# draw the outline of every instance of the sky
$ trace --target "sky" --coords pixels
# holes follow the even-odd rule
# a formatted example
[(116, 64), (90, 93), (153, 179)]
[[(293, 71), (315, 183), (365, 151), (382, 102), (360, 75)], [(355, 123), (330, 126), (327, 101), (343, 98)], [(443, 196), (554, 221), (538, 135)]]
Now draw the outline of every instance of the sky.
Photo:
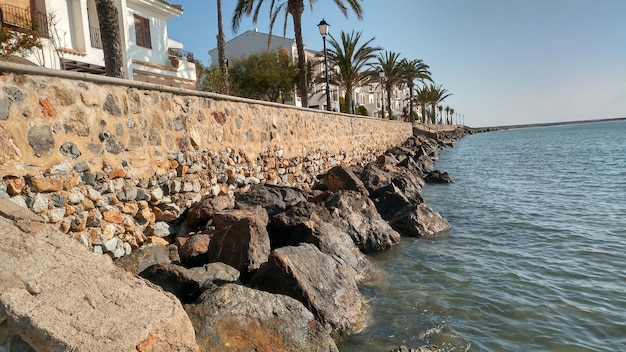
[[(316, 25), (324, 18), (330, 25), (330, 34), (338, 38), (341, 32), (362, 31), (362, 39), (376, 38), (372, 44), (400, 54), (402, 58), (423, 60), (430, 68), (433, 80), (453, 94), (442, 103), (461, 115), (465, 125), (479, 127), (626, 117), (626, 0), (362, 0), (363, 17), (360, 21), (352, 11), (345, 18), (332, 0), (317, 0), (312, 10), (308, 6), (302, 17), (303, 38), (307, 48), (322, 51), (323, 41)], [(191, 52), (205, 65), (210, 64), (208, 51), (216, 47), (217, 25), (217, 8), (215, 0), (168, 0), (183, 6), (184, 12), (180, 17), (168, 20), (169, 37), (183, 43), (184, 49)], [(256, 25), (250, 17), (244, 17), (237, 34), (232, 31), (231, 20), (237, 0), (222, 0), (225, 37), (227, 41), (248, 30), (257, 28), (261, 32), (269, 33), (269, 0), (265, 1)], [(283, 18), (274, 27), (273, 34), (283, 36)], [(286, 37), (294, 38), (292, 20), (289, 16)]]

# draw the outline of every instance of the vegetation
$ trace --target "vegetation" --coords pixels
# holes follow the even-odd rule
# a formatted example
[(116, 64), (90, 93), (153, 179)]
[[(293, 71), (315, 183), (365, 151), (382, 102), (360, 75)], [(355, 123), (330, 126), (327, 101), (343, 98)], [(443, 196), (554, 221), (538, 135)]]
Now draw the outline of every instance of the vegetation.
[(32, 52), (36, 48), (41, 48), (40, 39), (35, 32), (27, 33), (10, 30), (9, 28), (4, 27), (0, 29), (0, 56), (5, 57), (13, 55), (26, 55)]
[[(282, 2), (271, 0), (270, 5), (270, 35), (274, 23), (280, 14), (284, 12), (284, 20), (283, 31), (286, 36), (287, 21), (289, 14), (292, 17), (298, 58), (298, 91), (302, 102), (302, 106), (308, 107), (308, 81), (307, 66), (302, 35), (302, 28), (301, 23), (302, 17), (305, 7), (304, 0), (285, 0)], [(258, 18), (259, 12), (264, 0), (238, 0), (233, 16), (232, 23), (232, 29), (236, 32), (243, 16), (253, 14), (253, 22), (256, 23)], [(362, 19), (363, 13), (360, 3), (363, 0), (332, 0), (345, 17), (348, 15), (348, 6), (356, 14), (359, 19)], [(308, 0), (311, 10), (318, 1), (315, 0)]]
[(401, 60), (399, 53), (388, 51), (383, 52), (385, 53), (380, 53), (377, 58), (379, 66), (385, 74), (383, 85), (387, 93), (386, 100), (387, 100), (386, 105), (388, 112), (387, 116), (391, 119), (392, 115), (391, 102), (391, 93), (393, 87), (403, 82), (404, 79), (402, 69), (400, 65)]
[(354, 89), (362, 85), (367, 82), (372, 74), (372, 70), (366, 70), (369, 61), (375, 58), (375, 53), (383, 48), (371, 46), (372, 38), (363, 43), (359, 43), (362, 32), (348, 34), (342, 31), (340, 35), (340, 43), (332, 35), (330, 38), (330, 48), (327, 52), (329, 64), (339, 69), (339, 71), (333, 70), (329, 73), (329, 78), (332, 84), (336, 85), (345, 91), (345, 105), (347, 109), (347, 113), (354, 114), (352, 100)]
[(429, 66), (419, 59), (409, 60), (405, 59), (400, 62), (401, 69), (402, 81), (409, 87), (409, 113), (410, 121), (414, 122), (414, 89), (416, 80), (423, 84), (425, 80), (432, 82), (431, 74), (429, 70)]
[(366, 107), (362, 105), (358, 105), (356, 109), (356, 115), (367, 116), (369, 116), (369, 113)]
[(222, 0), (217, 0), (218, 29), (217, 43), (218, 53), (218, 60), (220, 71), (223, 77), (224, 87), (223, 86), (224, 93), (228, 93), (229, 89), (228, 68), (227, 62), (226, 45), (225, 36), (223, 31), (222, 10)]
[(122, 45), (118, 15), (118, 11), (114, 0), (95, 0), (99, 22), (101, 38), (103, 45), (103, 50), (105, 65), (105, 71), (107, 76), (122, 78), (126, 78), (126, 71), (123, 64)]

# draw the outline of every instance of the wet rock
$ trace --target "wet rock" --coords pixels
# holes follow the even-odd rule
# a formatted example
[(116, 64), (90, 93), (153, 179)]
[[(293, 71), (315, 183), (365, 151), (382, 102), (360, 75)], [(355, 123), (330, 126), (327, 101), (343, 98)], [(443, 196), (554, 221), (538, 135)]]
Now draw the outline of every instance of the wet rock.
[(340, 264), (313, 245), (308, 243), (304, 243), (296, 247), (288, 246), (273, 250), (266, 265), (252, 278), (250, 285), (269, 292), (286, 295), (296, 299), (310, 309), (319, 321), (335, 330), (348, 330), (357, 323), (361, 313), (362, 301), (354, 277), (345, 275), (345, 271), (340, 268)]
[(454, 182), (447, 172), (442, 172), (438, 170), (436, 170), (429, 172), (424, 178), (425, 182), (430, 183), (449, 184)]
[(420, 203), (422, 204), (409, 206), (398, 212), (389, 221), (390, 225), (397, 231), (404, 236), (417, 237), (431, 236), (439, 234), (450, 229), (450, 224), (437, 212), (431, 208), (425, 203)]

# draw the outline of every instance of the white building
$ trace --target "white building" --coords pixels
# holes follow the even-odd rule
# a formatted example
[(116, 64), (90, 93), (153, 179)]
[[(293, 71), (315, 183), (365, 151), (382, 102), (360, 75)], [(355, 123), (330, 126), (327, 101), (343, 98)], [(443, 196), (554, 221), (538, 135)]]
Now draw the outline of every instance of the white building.
[[(104, 74), (104, 58), (97, 14), (94, 0), (0, 0), (0, 8), (2, 25), (18, 31), (33, 30), (41, 36), (43, 48), (25, 57), (30, 63), (50, 68), (98, 74)], [(128, 79), (154, 83), (177, 87), (194, 89), (196, 85), (195, 65), (191, 54), (182, 51), (183, 45), (168, 38), (166, 19), (180, 16), (183, 12), (183, 7), (160, 0), (114, 0), (119, 11), (120, 33), (125, 49), (122, 53)]]

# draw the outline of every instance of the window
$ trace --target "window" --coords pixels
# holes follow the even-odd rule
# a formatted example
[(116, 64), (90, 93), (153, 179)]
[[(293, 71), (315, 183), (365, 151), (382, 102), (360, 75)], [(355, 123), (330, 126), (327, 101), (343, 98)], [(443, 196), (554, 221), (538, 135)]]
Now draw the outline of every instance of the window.
[(147, 48), (152, 49), (151, 42), (150, 27), (150, 23), (149, 19), (134, 14), (135, 33), (136, 39), (136, 44), (143, 47)]

